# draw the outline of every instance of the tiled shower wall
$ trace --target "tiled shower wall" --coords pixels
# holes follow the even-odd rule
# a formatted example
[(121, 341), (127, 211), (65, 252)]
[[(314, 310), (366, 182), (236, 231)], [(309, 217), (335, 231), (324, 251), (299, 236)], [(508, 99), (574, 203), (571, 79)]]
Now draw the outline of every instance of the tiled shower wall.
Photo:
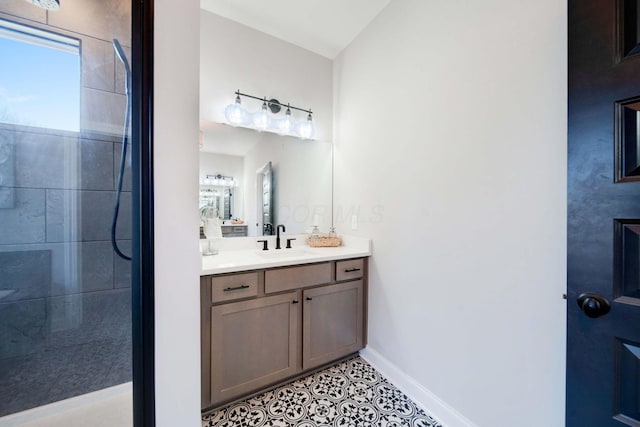
[[(0, 138), (12, 146), (9, 164), (13, 169), (0, 192), (0, 397), (0, 416), (129, 381), (131, 377), (131, 337), (130, 264), (118, 258), (111, 249), (110, 230), (120, 157), (122, 128), (125, 114), (124, 69), (114, 53), (111, 39), (118, 38), (130, 59), (130, 1), (62, 0), (60, 11), (46, 11), (23, 0), (1, 0), (0, 18), (80, 39), (81, 48), (81, 133), (5, 124), (0, 124)], [(127, 166), (117, 234), (122, 251), (129, 255), (131, 247), (131, 191), (129, 166)]]

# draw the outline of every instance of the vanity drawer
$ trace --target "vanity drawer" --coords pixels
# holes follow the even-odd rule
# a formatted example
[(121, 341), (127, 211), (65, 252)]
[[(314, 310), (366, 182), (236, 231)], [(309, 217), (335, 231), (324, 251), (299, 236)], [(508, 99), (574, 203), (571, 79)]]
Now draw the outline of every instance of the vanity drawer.
[(221, 228), (223, 237), (230, 237), (247, 236), (247, 227), (245, 226), (222, 226)]
[(244, 298), (257, 296), (258, 272), (250, 272), (252, 273), (237, 274), (222, 276), (215, 276), (211, 278), (211, 297), (212, 303), (222, 302), (227, 301)]
[(265, 293), (271, 293), (300, 288), (322, 284), (331, 282), (331, 276), (332, 262), (323, 263), (269, 270), (265, 271)]
[(364, 259), (360, 258), (361, 259), (357, 259), (341, 261), (336, 262), (336, 281), (340, 281), (345, 280), (354, 279), (363, 277), (364, 271)]

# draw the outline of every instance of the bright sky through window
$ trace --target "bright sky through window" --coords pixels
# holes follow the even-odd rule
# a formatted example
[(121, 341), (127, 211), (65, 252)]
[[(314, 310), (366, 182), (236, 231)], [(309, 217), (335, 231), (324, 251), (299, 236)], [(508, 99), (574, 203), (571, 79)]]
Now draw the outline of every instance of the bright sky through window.
[(0, 20), (0, 122), (79, 132), (80, 110), (80, 66), (79, 45), (77, 41), (31, 28)]

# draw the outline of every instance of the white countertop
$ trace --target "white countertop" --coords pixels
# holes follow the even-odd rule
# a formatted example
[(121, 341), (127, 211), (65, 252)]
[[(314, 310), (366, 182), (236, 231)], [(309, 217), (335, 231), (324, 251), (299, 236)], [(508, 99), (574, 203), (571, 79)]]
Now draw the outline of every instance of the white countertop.
[[(275, 236), (247, 237), (223, 238), (215, 241), (214, 247), (219, 248), (219, 254), (210, 256), (202, 256), (202, 263), (201, 276), (215, 274), (226, 273), (318, 262), (362, 257), (371, 255), (371, 243), (370, 239), (348, 236), (340, 236), (343, 241), (343, 245), (339, 247), (328, 247), (316, 248), (307, 246), (306, 241), (307, 235), (283, 235), (281, 239), (281, 246), (285, 246), (287, 238), (296, 238), (291, 249), (275, 249)], [(269, 251), (262, 251), (262, 243), (256, 242), (265, 238), (269, 241)], [(203, 239), (201, 245), (205, 245), (207, 241)]]

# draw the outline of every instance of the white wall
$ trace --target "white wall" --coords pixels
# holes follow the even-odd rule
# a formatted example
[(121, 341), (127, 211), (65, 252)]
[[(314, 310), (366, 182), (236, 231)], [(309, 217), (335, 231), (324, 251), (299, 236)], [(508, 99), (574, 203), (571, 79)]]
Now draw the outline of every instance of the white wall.
[[(235, 100), (235, 90), (260, 97), (277, 98), (280, 102), (287, 103), (304, 109), (311, 108), (316, 128), (316, 139), (322, 141), (331, 141), (333, 131), (332, 116), (332, 61), (324, 57), (206, 11), (202, 11), (200, 23), (201, 27), (201, 118), (210, 121), (224, 123), (224, 107)], [(261, 102), (242, 98), (243, 106), (253, 111), (260, 108)], [(292, 116), (295, 120), (306, 119), (306, 114), (292, 110)]]
[(197, 208), (198, 198), (199, 76), (199, 0), (176, 1), (161, 0), (155, 2), (154, 93), (154, 110), (155, 274), (155, 324), (156, 414), (158, 427), (200, 426), (200, 364), (199, 280), (200, 264), (198, 232), (199, 218)]
[[(565, 302), (560, 298), (565, 289), (566, 121), (566, 45), (567, 17), (565, 1), (514, 2), (510, 0), (485, 0), (481, 2), (394, 0), (337, 59), (334, 65), (335, 98), (335, 200), (339, 232), (373, 237), (374, 252), (370, 269), (369, 347), (477, 426), (563, 426), (564, 422)], [(351, 213), (359, 211), (359, 230), (351, 231)], [(455, 414), (439, 413), (442, 418), (454, 419)]]
[(242, 181), (243, 169), (243, 157), (239, 156), (226, 155), (215, 153), (199, 152), (199, 178), (201, 183), (207, 174), (221, 174), (227, 176), (233, 176), (238, 181)]

